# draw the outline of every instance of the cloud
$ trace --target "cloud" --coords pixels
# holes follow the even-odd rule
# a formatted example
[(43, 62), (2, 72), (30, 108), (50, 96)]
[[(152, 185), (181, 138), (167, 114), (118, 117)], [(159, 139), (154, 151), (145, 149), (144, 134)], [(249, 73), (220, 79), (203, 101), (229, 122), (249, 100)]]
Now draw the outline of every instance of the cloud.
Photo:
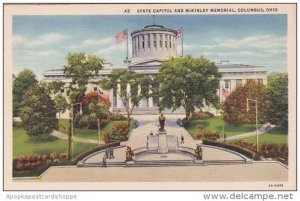
[(12, 41), (13, 39), (13, 44), (16, 45), (23, 44), (28, 40), (24, 37), (19, 35), (15, 35), (14, 37), (13, 35)]
[(29, 51), (25, 51), (25, 54), (32, 56), (36, 56), (34, 57), (39, 56), (43, 57), (46, 56), (55, 56), (60, 54), (58, 52), (54, 50), (39, 51), (35, 51), (27, 50)]
[(35, 39), (34, 39), (26, 44), (27, 47), (32, 47), (30, 48), (38, 47), (43, 45), (47, 45), (47, 44), (56, 42), (60, 41), (65, 38), (67, 37), (57, 33), (48, 33), (50, 34), (45, 34), (40, 36)]
[(106, 37), (108, 38), (100, 39), (88, 39), (84, 40), (81, 44), (83, 46), (90, 46), (105, 45), (109, 44), (114, 43), (115, 39), (110, 37)]
[(225, 39), (217, 38), (214, 40), (217, 44), (213, 45), (216, 49), (218, 47), (231, 48), (254, 48), (265, 49), (282, 48), (286, 48), (287, 44), (286, 36), (280, 37), (279, 37), (272, 35), (261, 35), (257, 36), (250, 36), (239, 40), (237, 39)]

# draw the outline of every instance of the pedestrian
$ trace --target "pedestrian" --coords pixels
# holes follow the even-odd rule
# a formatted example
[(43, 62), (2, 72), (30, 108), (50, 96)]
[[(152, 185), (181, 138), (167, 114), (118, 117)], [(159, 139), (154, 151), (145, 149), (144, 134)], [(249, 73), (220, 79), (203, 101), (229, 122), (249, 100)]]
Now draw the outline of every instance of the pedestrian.
[(153, 131), (151, 131), (150, 134), (151, 137), (153, 135)]
[(114, 149), (112, 148), (110, 148), (110, 158), (113, 158), (114, 160), (114, 152), (113, 154)]
[(107, 167), (106, 156), (104, 154), (102, 161), (102, 168), (106, 168)]
[(185, 136), (181, 135), (181, 144), (184, 144), (184, 137)]
[(226, 142), (226, 137), (227, 137), (225, 133), (224, 138), (224, 142)]
[(105, 150), (105, 154), (106, 158), (109, 158), (109, 151), (107, 147)]

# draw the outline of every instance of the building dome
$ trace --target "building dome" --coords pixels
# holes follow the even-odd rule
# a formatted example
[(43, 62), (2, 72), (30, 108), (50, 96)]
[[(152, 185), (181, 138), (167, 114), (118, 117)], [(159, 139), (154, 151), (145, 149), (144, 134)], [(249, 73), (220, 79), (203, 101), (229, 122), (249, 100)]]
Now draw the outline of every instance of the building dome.
[(160, 25), (149, 25), (141, 29), (136, 30), (131, 33), (132, 41), (132, 56), (133, 60), (137, 60), (141, 61), (142, 60), (157, 59), (164, 60), (176, 56), (176, 31), (168, 28), (166, 28)]

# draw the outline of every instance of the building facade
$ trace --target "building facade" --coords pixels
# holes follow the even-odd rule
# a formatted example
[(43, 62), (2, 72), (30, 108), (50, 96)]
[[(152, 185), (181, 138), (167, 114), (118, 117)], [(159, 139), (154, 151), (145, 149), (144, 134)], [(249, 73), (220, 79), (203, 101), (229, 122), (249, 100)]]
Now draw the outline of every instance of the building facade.
[[(123, 67), (120, 69), (127, 69), (151, 77), (158, 73), (160, 67), (163, 61), (173, 57), (177, 57), (176, 30), (166, 28), (160, 25), (149, 25), (141, 29), (136, 30), (131, 33), (132, 49), (132, 59)], [(217, 67), (222, 76), (220, 82), (219, 88), (217, 92), (221, 102), (225, 100), (224, 91), (228, 93), (232, 92), (236, 87), (236, 86), (244, 84), (248, 80), (255, 80), (264, 84), (267, 84), (267, 76), (268, 68), (261, 66), (255, 66), (240, 64), (232, 64), (228, 61), (222, 61), (216, 64)], [(104, 91), (97, 86), (96, 82), (103, 78), (107, 78), (113, 69), (119, 69), (114, 67), (109, 63), (105, 63), (103, 69), (92, 79), (90, 81), (87, 87), (87, 92), (100, 90), (109, 96), (112, 101), (112, 110), (117, 111), (124, 112), (124, 106), (121, 100), (117, 95), (116, 90)], [(144, 113), (154, 114), (158, 113), (157, 106), (159, 102), (159, 97), (150, 97), (150, 98), (142, 100), (139, 105), (133, 112), (137, 114), (146, 114)], [(65, 88), (67, 88), (71, 80), (66, 78), (63, 72), (63, 69), (58, 69), (54, 70), (48, 70), (43, 73), (44, 81), (48, 82), (57, 81), (61, 81), (65, 83)], [(219, 112), (214, 108), (207, 107), (206, 110), (216, 114)], [(183, 109), (179, 109), (174, 113), (183, 113)], [(153, 88), (159, 88), (158, 83), (150, 87)], [(66, 90), (62, 89), (64, 95)], [(167, 113), (172, 111), (166, 111)]]

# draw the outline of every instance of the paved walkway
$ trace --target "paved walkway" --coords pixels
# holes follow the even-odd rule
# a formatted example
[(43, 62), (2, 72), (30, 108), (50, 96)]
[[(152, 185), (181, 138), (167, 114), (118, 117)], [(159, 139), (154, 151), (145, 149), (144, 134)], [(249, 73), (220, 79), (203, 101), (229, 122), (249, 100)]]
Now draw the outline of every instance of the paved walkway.
[[(96, 144), (98, 144), (98, 140), (97, 140), (82, 138), (74, 136), (73, 137), (73, 141), (85, 143)], [(54, 130), (51, 134), (51, 135), (61, 139), (65, 139), (66, 140), (68, 139), (68, 135), (64, 133), (59, 132), (61, 131)], [(100, 144), (104, 144), (104, 141), (100, 141)]]
[[(243, 134), (227, 137), (226, 140), (234, 140), (246, 138), (252, 137), (256, 136), (256, 129), (255, 131)], [(270, 131), (271, 130), (276, 126), (274, 125), (267, 126), (269, 125), (267, 124), (264, 125), (260, 128), (258, 130), (258, 135), (260, 135)]]

